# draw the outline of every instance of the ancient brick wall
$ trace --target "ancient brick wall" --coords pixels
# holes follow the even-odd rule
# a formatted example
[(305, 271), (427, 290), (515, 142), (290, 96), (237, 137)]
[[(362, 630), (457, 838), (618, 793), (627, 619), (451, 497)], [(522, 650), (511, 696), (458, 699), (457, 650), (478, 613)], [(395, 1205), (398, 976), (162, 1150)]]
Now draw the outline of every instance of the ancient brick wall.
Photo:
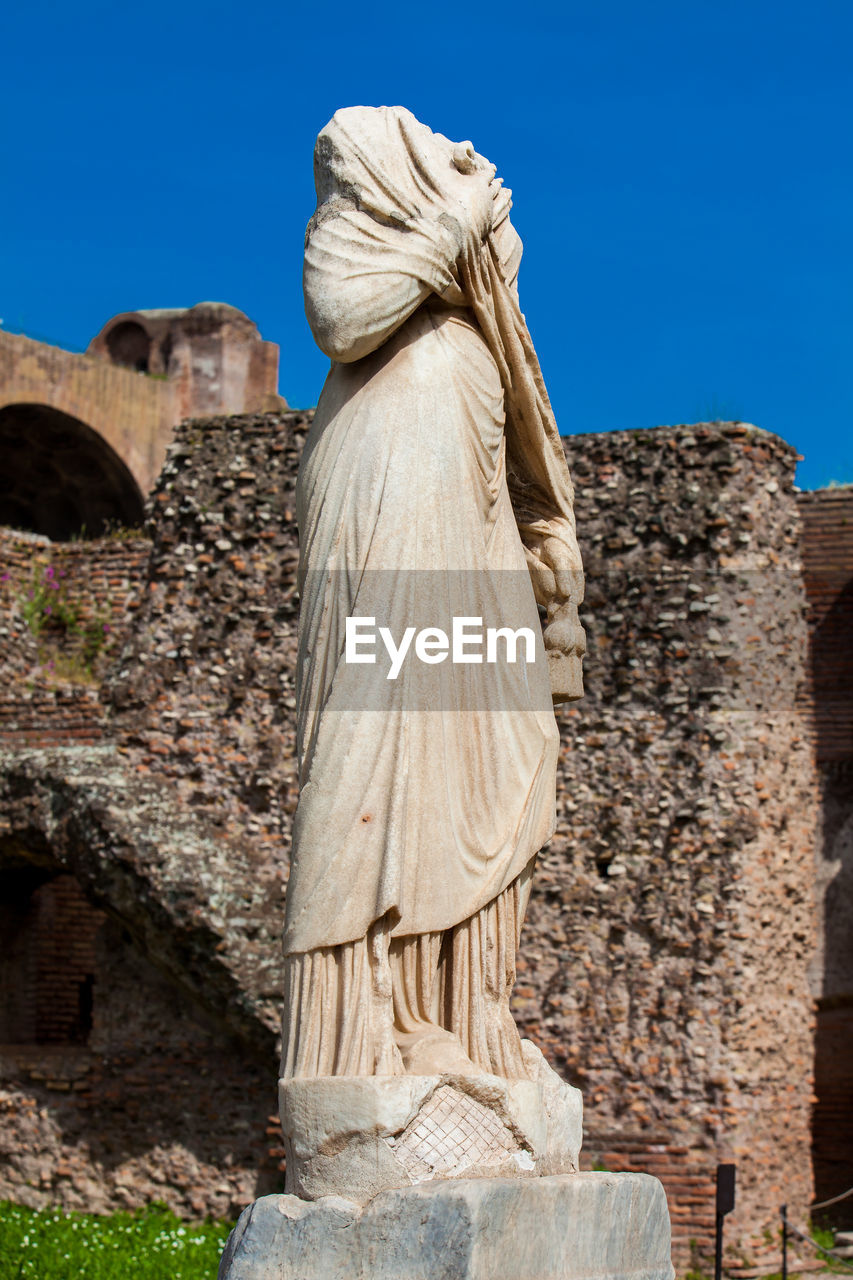
[[(47, 800), (86, 859), (86, 892), (114, 905), (138, 933), (133, 944), (102, 937), (93, 987), (93, 1028), (86, 1047), (0, 1049), (5, 1136), (0, 1142), (0, 1192), (29, 1203), (107, 1209), (162, 1199), (186, 1215), (237, 1213), (249, 1199), (280, 1184), (281, 1138), (277, 1122), (275, 1037), (280, 1001), (279, 941), (284, 832), (296, 799), (271, 778), (292, 775), (292, 691), (296, 545), (292, 490), (306, 419), (290, 416), (195, 424), (181, 436), (153, 503), (153, 544), (142, 540), (53, 545), (30, 535), (0, 534), (0, 625), (10, 642), (0, 655), (7, 678), (0, 704), (0, 747), (72, 746), (75, 752), (41, 754), (61, 778), (116, 776), (121, 843), (106, 853), (97, 821), (78, 834), (71, 794)], [(55, 683), (38, 640), (22, 619), (22, 599), (49, 568), (85, 618), (110, 617), (112, 674), (105, 707), (97, 684)], [(208, 1015), (147, 960), (160, 903), (173, 953), (155, 957), (167, 974), (185, 973), (197, 948), (204, 966), (218, 953), (245, 981), (254, 955), (260, 956), (252, 1017), (263, 1007), (262, 1037), (232, 1039), (239, 993), (203, 978)], [(13, 867), (59, 855), (59, 848), (24, 815), (20, 824), (0, 816), (0, 846)], [(175, 881), (139, 888), (144, 853), (151, 847), (155, 864), (169, 861), (171, 843), (188, 866), (175, 865)], [(91, 758), (79, 748), (96, 733), (116, 745)], [(131, 841), (141, 865), (129, 865), (130, 883), (111, 883), (130, 858)], [(209, 824), (210, 848), (198, 845), (195, 821)], [(200, 927), (191, 939), (179, 913), (183, 907)], [(224, 939), (211, 933), (209, 911), (227, 927)]]
[[(803, 522), (803, 560), (810, 613), (811, 679), (806, 695), (811, 711), (821, 791), (821, 823), (816, 850), (816, 891), (820, 918), (819, 945), (812, 965), (812, 989), (817, 1001), (815, 1060), (814, 1164), (817, 1200), (829, 1199), (853, 1185), (853, 922), (853, 486), (800, 494), (799, 504)], [(844, 1201), (828, 1215), (838, 1224), (853, 1225), (853, 1201)]]
[(3, 1003), (0, 1007), (0, 1043), (40, 1044), (85, 1042), (91, 1029), (92, 987), (95, 965), (95, 937), (105, 916), (90, 904), (73, 876), (58, 876), (34, 887), (24, 875), (11, 876), (4, 878), (3, 923), (4, 951), (0, 966)]
[[(853, 1094), (853, 1003), (849, 997), (840, 999), (825, 996), (818, 1003), (815, 1049), (815, 1103), (813, 1125), (813, 1154), (816, 1200), (821, 1203), (842, 1194), (853, 1185), (853, 1123), (851, 1119), (851, 1102)], [(853, 1227), (853, 1207), (847, 1199), (821, 1212), (820, 1219), (842, 1227)]]
[[(150, 553), (150, 543), (142, 536), (119, 536), (65, 543), (52, 543), (46, 538), (20, 531), (0, 528), (0, 627), (8, 625), (8, 617), (20, 614), (30, 592), (44, 582), (46, 571), (52, 568), (57, 582), (57, 593), (79, 608), (82, 621), (102, 617), (116, 630), (123, 630), (132, 614)], [(3, 663), (12, 656), (4, 646), (2, 657)]]
[(798, 504), (803, 526), (803, 567), (810, 614), (811, 678), (809, 691), (813, 705), (814, 727), (817, 754), (820, 763), (853, 759), (853, 578), (853, 485), (799, 494)]
[[(523, 943), (515, 1013), (560, 1069), (585, 1091), (587, 1161), (611, 1168), (642, 1168), (659, 1174), (669, 1191), (678, 1263), (686, 1260), (691, 1239), (707, 1251), (712, 1224), (714, 1166), (720, 1157), (739, 1161), (739, 1215), (730, 1236), (744, 1238), (771, 1223), (782, 1198), (803, 1215), (811, 1193), (808, 1158), (812, 1058), (811, 1003), (804, 970), (813, 943), (810, 889), (816, 803), (810, 744), (797, 694), (804, 675), (806, 637), (791, 450), (775, 437), (737, 423), (573, 438), (566, 442), (577, 488), (578, 526), (588, 572), (586, 699), (561, 713), (562, 752), (557, 834), (542, 856)], [(110, 896), (165, 970), (177, 965), (233, 1026), (275, 1027), (281, 994), (278, 942), (295, 787), (293, 671), (296, 614), (294, 474), (310, 416), (290, 413), (193, 422), (181, 427), (152, 499), (149, 549), (140, 547), (141, 589), (103, 692), (116, 750), (102, 765), (45, 758), (7, 771), (12, 834), (38, 826), (26, 787), (36, 787), (44, 813), (70, 804), (81, 834), (81, 863), (96, 892)], [(204, 854), (188, 835), (164, 838), (176, 824), (165, 803), (136, 797), (142, 787), (171, 798), (182, 821), (206, 824)], [(276, 1063), (257, 1050), (258, 1088), (266, 1089)], [(86, 813), (77, 810), (96, 770), (105, 780)], [(125, 818), (100, 822), (112, 788)]]
[(575, 479), (578, 528), (589, 579), (583, 618), (589, 639), (585, 699), (561, 714), (563, 748), (557, 834), (542, 856), (522, 948), (524, 971), (516, 999), (520, 1019), (585, 1095), (587, 1151), (624, 1152), (624, 1167), (636, 1167), (637, 1152), (654, 1150), (664, 1183), (674, 1188), (685, 1172), (705, 1194), (675, 1197), (675, 1241), (681, 1255), (691, 1237), (707, 1248), (712, 1227), (711, 1177), (717, 1158), (737, 1160), (740, 1188), (734, 1234), (770, 1225), (782, 1199), (803, 1215), (811, 1195), (808, 1152), (812, 1064), (812, 1014), (805, 970), (813, 943), (811, 892), (816, 810), (811, 753), (796, 698), (805, 674), (806, 635), (793, 481), (794, 454), (781, 440), (752, 428), (726, 424), (570, 438), (565, 444)]
[(137, 604), (150, 553), (150, 545), (143, 537), (117, 537), (67, 543), (52, 543), (41, 536), (0, 528), (0, 746), (45, 746), (98, 741), (104, 732), (105, 713), (99, 697), (100, 678), (120, 646)]
[(34, 684), (31, 688), (21, 684), (6, 685), (0, 692), (0, 745), (19, 748), (60, 746), (72, 743), (94, 743), (101, 740), (105, 731), (105, 713), (100, 701), (97, 687), (82, 687), (65, 684), (49, 687)]
[[(296, 647), (298, 545), (295, 518), (295, 474), (311, 415), (290, 413), (197, 420), (181, 426), (151, 501), (150, 533), (154, 542), (146, 589), (120, 657), (104, 685), (116, 733), (133, 751), (137, 767), (168, 780), (183, 804), (241, 842), (248, 831), (253, 847), (252, 861), (271, 868), (274, 922), (270, 925), (266, 898), (258, 898), (249, 913), (253, 927), (277, 939), (281, 891), (297, 790), (295, 774), (294, 675)], [(278, 1004), (278, 988), (271, 983), (271, 1015)]]
[[(92, 979), (91, 1028), (86, 1036), (72, 1035), (53, 1018), (41, 1039), (52, 1043), (9, 1044), (0, 1036), (0, 1195), (37, 1208), (54, 1203), (69, 1209), (103, 1212), (161, 1201), (183, 1216), (234, 1216), (254, 1197), (281, 1187), (274, 1076), (153, 968), (119, 926), (89, 906), (70, 876), (61, 876), (43, 885), (32, 897), (50, 898), (50, 912), (73, 916), (73, 931), (65, 931), (54, 943), (68, 950), (70, 962), (84, 962)], [(43, 964), (50, 959), (50, 937), (41, 935), (32, 955)], [(59, 990), (58, 1012), (69, 1006)]]
[(175, 421), (212, 415), (278, 411), (288, 406), (278, 394), (278, 345), (262, 340), (255, 324), (236, 308), (225, 303), (203, 302), (190, 308), (129, 312), (113, 317), (90, 343), (87, 353), (118, 365), (140, 368), (152, 374), (167, 377), (174, 392)]

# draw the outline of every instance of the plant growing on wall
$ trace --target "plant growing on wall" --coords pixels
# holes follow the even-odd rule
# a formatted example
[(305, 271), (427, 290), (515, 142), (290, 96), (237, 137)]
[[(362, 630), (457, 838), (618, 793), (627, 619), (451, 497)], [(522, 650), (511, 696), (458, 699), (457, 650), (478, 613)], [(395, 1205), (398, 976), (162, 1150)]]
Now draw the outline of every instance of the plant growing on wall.
[(37, 567), (33, 572), (29, 589), (20, 598), (21, 612), (32, 634), (38, 639), (46, 629), (68, 633), (79, 625), (79, 607), (68, 599), (67, 589), (60, 579), (65, 577), (64, 571), (57, 572), (52, 565)]
[(28, 589), (19, 598), (21, 613), (32, 634), (40, 643), (40, 660), (60, 677), (93, 679), (96, 661), (109, 640), (110, 628), (106, 615), (97, 612), (86, 618), (79, 602), (70, 598), (64, 570), (55, 568), (53, 564), (39, 564), (34, 568)]

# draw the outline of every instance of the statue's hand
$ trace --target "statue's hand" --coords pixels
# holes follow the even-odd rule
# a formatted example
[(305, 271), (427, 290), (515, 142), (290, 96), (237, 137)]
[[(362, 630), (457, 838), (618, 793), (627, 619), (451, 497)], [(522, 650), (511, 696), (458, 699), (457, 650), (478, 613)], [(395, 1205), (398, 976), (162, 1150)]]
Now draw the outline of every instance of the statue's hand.
[(567, 525), (560, 531), (562, 536), (546, 535), (534, 540), (527, 552), (537, 602), (545, 608), (546, 616), (543, 626), (543, 639), (548, 661), (552, 698), (555, 704), (576, 700), (583, 695), (582, 658), (586, 651), (586, 637), (578, 616), (578, 604), (583, 600), (584, 584), (580, 555), (571, 525)]
[(578, 604), (582, 602), (584, 594), (584, 578), (579, 551), (573, 537), (570, 542), (561, 537), (546, 536), (533, 539), (524, 547), (537, 603), (546, 609), (550, 617), (568, 601)]

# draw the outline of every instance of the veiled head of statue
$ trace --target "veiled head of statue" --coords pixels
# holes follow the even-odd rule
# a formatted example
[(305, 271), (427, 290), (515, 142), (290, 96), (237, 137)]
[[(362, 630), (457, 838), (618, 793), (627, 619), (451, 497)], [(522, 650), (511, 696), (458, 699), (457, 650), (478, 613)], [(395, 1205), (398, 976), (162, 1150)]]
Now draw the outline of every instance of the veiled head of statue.
[[(405, 107), (352, 107), (339, 109), (318, 136), (314, 156), (314, 169), (318, 208), (331, 202), (342, 202), (353, 205), (382, 223), (403, 226), (415, 219), (437, 217), (454, 211), (460, 182), (485, 174), (494, 179), (495, 167), (467, 141), (455, 143), (421, 123)], [(521, 254), (521, 243), (510, 222), (511, 191), (502, 188), (496, 200), (493, 231), (500, 244), (502, 261), (510, 284), (514, 283)]]
[[(455, 144), (442, 135), (433, 132), (403, 107), (358, 107), (340, 109), (318, 137), (315, 152), (315, 180), (319, 204), (334, 196), (350, 197), (361, 208), (375, 216), (407, 221), (428, 212), (428, 206), (442, 200), (448, 183), (461, 172), (454, 164)], [(464, 172), (489, 168), (488, 163), (471, 148), (460, 153), (471, 167)]]

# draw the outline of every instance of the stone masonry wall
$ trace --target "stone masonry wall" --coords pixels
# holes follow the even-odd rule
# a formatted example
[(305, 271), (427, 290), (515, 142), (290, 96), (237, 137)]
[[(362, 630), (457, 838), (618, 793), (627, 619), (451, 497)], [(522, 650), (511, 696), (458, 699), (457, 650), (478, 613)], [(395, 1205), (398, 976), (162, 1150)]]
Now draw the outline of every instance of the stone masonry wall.
[[(105, 1210), (161, 1198), (186, 1215), (235, 1214), (252, 1197), (279, 1184), (282, 1152), (275, 1111), (276, 1045), (281, 989), (279, 950), (284, 856), (282, 836), (296, 799), (271, 781), (292, 775), (292, 683), (296, 561), (292, 493), (305, 418), (290, 416), (195, 424), (182, 433), (152, 505), (151, 541), (53, 545), (10, 532), (0, 546), (0, 577), (7, 574), (1, 626), (6, 629), (5, 743), (0, 804), (0, 870), (33, 866), (78, 875), (87, 895), (121, 921), (130, 942), (102, 951), (93, 991), (93, 1030), (85, 1047), (27, 1046), (0, 1050), (5, 1141), (0, 1142), (0, 1196)], [(35, 574), (40, 583), (51, 565), (70, 602), (95, 619), (112, 603), (111, 662), (120, 652), (102, 704), (98, 685), (75, 686), (53, 674), (21, 612)], [(86, 742), (73, 721), (90, 712)], [(21, 746), (62, 747), (21, 753)]]
[(796, 704), (807, 660), (792, 450), (775, 437), (737, 423), (569, 438), (565, 445), (575, 480), (578, 528), (589, 581), (582, 617), (589, 639), (585, 700), (561, 713), (562, 754), (557, 833), (542, 857), (522, 946), (524, 972), (517, 993), (517, 1016), (585, 1095), (587, 1152), (623, 1169), (649, 1160), (673, 1192), (674, 1240), (682, 1254), (692, 1237), (707, 1252), (713, 1226), (712, 1170), (719, 1158), (738, 1162), (738, 1209), (730, 1230), (743, 1238), (771, 1224), (782, 1199), (803, 1216), (812, 1193), (808, 1151), (812, 1068), (812, 1012), (805, 971), (813, 944), (812, 902), (815, 784), (806, 726)]
[[(779, 1193), (804, 1210), (812, 1192), (807, 1164), (811, 1078), (811, 1008), (804, 975), (811, 934), (810, 867), (814, 798), (809, 749), (794, 703), (806, 661), (792, 450), (770, 435), (737, 425), (572, 438), (567, 444), (577, 484), (578, 525), (591, 581), (584, 616), (589, 629), (588, 697), (565, 715), (558, 834), (541, 859), (526, 935), (517, 1004), (519, 1018), (586, 1094), (590, 1154), (624, 1152), (623, 1164), (654, 1164), (688, 1204), (677, 1217), (677, 1245), (709, 1244), (709, 1180), (718, 1156), (731, 1153), (741, 1162), (741, 1225), (759, 1231), (775, 1214)], [(146, 766), (172, 778), (187, 802), (220, 815), (227, 794), (233, 821), (248, 828), (258, 849), (281, 864), (294, 804), (291, 673), (296, 547), (290, 486), (304, 422), (241, 419), (197, 424), (175, 448), (156, 494), (154, 583), (110, 689), (119, 724)]]
[[(254, 1196), (282, 1188), (274, 1074), (225, 1033), (150, 965), (121, 927), (100, 912), (97, 931), (86, 931), (87, 961), (93, 981), (92, 1027), (88, 1037), (50, 1043), (0, 1044), (0, 1195), (34, 1207), (57, 1203), (67, 1209), (104, 1212), (162, 1201), (183, 1217), (234, 1217)], [(43, 886), (41, 894), (59, 884), (65, 897), (73, 877), (61, 876)]]
[[(660, 1175), (669, 1193), (677, 1258), (685, 1263), (691, 1240), (707, 1252), (713, 1221), (713, 1168), (720, 1157), (739, 1163), (739, 1214), (730, 1238), (745, 1238), (771, 1223), (782, 1198), (803, 1215), (811, 1194), (808, 1160), (812, 1030), (805, 967), (813, 943), (810, 889), (816, 796), (808, 737), (796, 699), (805, 664), (805, 624), (791, 450), (776, 438), (739, 423), (571, 438), (566, 444), (577, 487), (578, 528), (588, 572), (586, 699), (561, 713), (562, 751), (557, 833), (541, 859), (522, 945), (515, 1014), (555, 1063), (585, 1093), (587, 1160), (611, 1168), (641, 1168)], [(149, 506), (151, 548), (129, 629), (104, 688), (111, 747), (101, 766), (56, 752), (5, 766), (10, 839), (41, 839), (60, 793), (88, 847), (118, 845), (108, 864), (73, 853), (95, 892), (110, 895), (138, 943), (160, 967), (189, 975), (194, 992), (243, 1036), (252, 1017), (261, 1029), (255, 1061), (277, 1020), (281, 981), (278, 947), (291, 820), (296, 798), (293, 728), (296, 536), (293, 495), (296, 466), (310, 415), (290, 413), (197, 421), (181, 427)], [(138, 887), (126, 893), (118, 871)]]
[(799, 494), (798, 504), (803, 526), (803, 566), (810, 613), (812, 676), (807, 690), (813, 709), (816, 750), (820, 764), (853, 759), (853, 645), (850, 638), (853, 621), (853, 485)]
[(130, 624), (150, 552), (150, 544), (140, 535), (56, 544), (38, 535), (0, 528), (0, 746), (47, 746), (70, 742), (97, 742), (103, 735), (105, 714), (99, 698), (100, 679), (117, 651)]
[(85, 897), (73, 876), (57, 876), (33, 889), (25, 876), (6, 877), (0, 914), (4, 947), (0, 962), (0, 1043), (63, 1043), (84, 1042), (91, 1027), (92, 984), (95, 966), (95, 939), (103, 916)]
[[(57, 1203), (69, 1209), (107, 1211), (162, 1200), (184, 1216), (235, 1216), (250, 1198), (281, 1186), (281, 1148), (277, 1122), (273, 1055), (259, 1056), (223, 1029), (155, 968), (135, 940), (84, 895), (74, 874), (57, 874), (51, 858), (56, 848), (25, 835), (6, 852), (0, 877), (2, 951), (0, 974), (4, 1013), (0, 1020), (0, 1194), (35, 1207)], [(152, 544), (139, 536), (53, 544), (35, 535), (0, 529), (0, 746), (22, 760), (31, 748), (51, 748), (64, 777), (74, 776), (74, 760), (88, 768), (86, 750), (110, 740), (107, 710), (100, 698), (100, 678), (125, 640), (147, 576)], [(90, 670), (81, 661), (79, 637), (44, 616), (44, 603), (55, 608), (59, 598), (82, 627), (108, 625)], [(53, 797), (52, 808), (67, 822), (69, 802)], [(126, 786), (119, 800), (124, 809), (134, 803)], [(0, 813), (0, 845), (8, 826)], [(32, 877), (53, 877), (33, 887)]]
[(293, 716), (298, 553), (294, 493), (297, 466), (310, 415), (289, 413), (196, 420), (181, 426), (151, 500), (150, 529), (153, 545), (146, 586), (131, 632), (105, 686), (115, 732), (132, 748), (140, 766), (170, 781), (183, 804), (241, 839), (248, 832), (260, 856), (282, 867), (296, 801)]

